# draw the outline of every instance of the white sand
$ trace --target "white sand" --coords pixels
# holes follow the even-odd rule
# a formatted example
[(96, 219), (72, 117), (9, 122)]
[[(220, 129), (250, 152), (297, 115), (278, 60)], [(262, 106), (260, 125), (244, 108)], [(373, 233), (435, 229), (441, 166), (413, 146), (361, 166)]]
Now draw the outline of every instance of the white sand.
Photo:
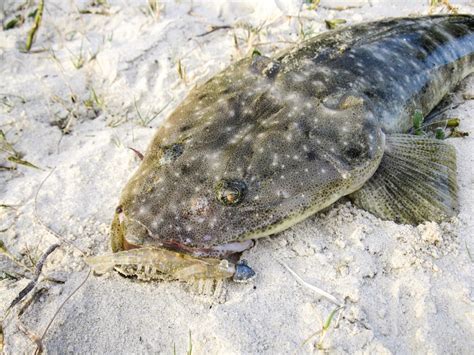
[[(404, 353), (469, 354), (474, 348), (473, 267), (474, 200), (474, 100), (463, 100), (463, 94), (474, 94), (474, 77), (466, 80), (451, 99), (460, 106), (447, 112), (447, 116), (463, 118), (461, 129), (472, 132), (469, 138), (448, 140), (458, 151), (460, 214), (453, 222), (441, 224), (430, 223), (414, 227), (382, 221), (344, 202), (274, 237), (264, 239), (243, 255), (259, 274), (251, 284), (225, 284), (220, 297), (197, 295), (179, 283), (141, 283), (112, 273), (101, 277), (92, 276), (60, 311), (43, 341), (48, 353), (173, 353), (186, 353), (191, 332), (193, 353), (318, 353), (317, 345), (334, 353)], [(57, 240), (34, 220), (34, 194), (50, 168), (57, 168), (39, 193), (38, 213), (49, 226), (87, 253), (97, 255), (108, 250), (108, 226), (121, 189), (139, 163), (128, 146), (144, 151), (158, 126), (192, 87), (256, 47), (267, 56), (301, 39), (301, 28), (308, 35), (325, 30), (324, 19), (343, 18), (352, 23), (394, 16), (429, 13), (428, 1), (360, 0), (321, 1), (320, 9), (312, 11), (295, 0), (229, 1), (159, 1), (162, 11), (156, 18), (147, 13), (146, 1), (109, 0), (108, 15), (79, 14), (78, 10), (89, 8), (86, 1), (47, 0), (44, 18), (33, 50), (49, 50), (26, 54), (18, 52), (17, 44), (25, 39), (32, 20), (17, 29), (0, 32), (0, 128), (27, 161), (42, 167), (44, 171), (19, 166), (16, 171), (0, 172), (0, 204), (13, 205), (15, 209), (0, 207), (0, 238), (10, 252), (27, 265)], [(20, 318), (32, 333), (41, 334), (59, 305), (85, 277), (86, 269), (78, 251), (64, 244), (49, 257), (37, 288), (45, 289)], [(5, 309), (32, 275), (0, 254), (0, 319), (5, 318)], [(277, 260), (282, 260), (305, 279), (346, 302), (338, 323), (334, 320), (322, 342), (320, 334), (302, 343), (319, 330), (335, 306), (299, 284)], [(3, 322), (5, 354), (31, 353), (36, 347), (19, 328), (16, 307)], [(94, 90), (102, 103), (97, 115), (83, 104)], [(52, 122), (70, 119), (70, 134), (64, 136)], [(203, 37), (195, 37), (209, 30), (209, 25), (230, 25), (235, 28), (220, 30)], [(464, 13), (474, 12), (468, 1), (450, 1)], [(18, 2), (0, 1), (9, 19)], [(164, 109), (151, 123), (141, 125), (134, 102), (145, 120)], [(177, 75), (178, 60), (186, 74), (186, 83)], [(45, 276), (65, 280), (65, 285), (47, 281)], [(349, 5), (348, 10), (336, 11), (328, 7)], [(263, 26), (258, 34), (245, 29)], [(234, 32), (240, 48), (234, 46)], [(82, 55), (84, 64), (76, 69)]]

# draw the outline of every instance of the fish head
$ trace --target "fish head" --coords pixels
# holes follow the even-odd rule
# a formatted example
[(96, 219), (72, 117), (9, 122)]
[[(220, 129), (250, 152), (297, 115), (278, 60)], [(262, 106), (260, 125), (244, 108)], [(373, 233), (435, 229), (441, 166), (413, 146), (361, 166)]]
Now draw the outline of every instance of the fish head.
[(241, 251), (252, 245), (250, 240), (278, 232), (318, 211), (358, 188), (373, 174), (382, 156), (383, 135), (361, 102), (350, 95), (339, 98), (336, 107), (333, 101), (317, 101), (285, 86), (285, 81), (271, 80), (250, 74), (229, 81), (225, 74), (212, 80), (190, 94), (158, 131), (147, 152), (142, 163), (124, 189), (112, 226), (113, 249), (118, 250), (146, 246), (164, 247), (196, 255), (215, 256)]

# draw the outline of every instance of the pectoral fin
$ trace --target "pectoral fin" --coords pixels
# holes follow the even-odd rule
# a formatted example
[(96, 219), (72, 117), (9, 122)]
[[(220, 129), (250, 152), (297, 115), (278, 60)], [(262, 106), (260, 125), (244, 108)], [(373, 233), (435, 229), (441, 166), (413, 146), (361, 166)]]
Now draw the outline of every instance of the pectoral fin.
[(456, 214), (457, 206), (456, 156), (454, 147), (439, 140), (406, 134), (394, 134), (386, 137), (386, 148), (380, 165), (376, 172), (360, 189), (349, 196), (357, 206), (372, 213), (382, 219), (395, 221), (399, 223), (418, 224), (427, 221), (441, 221)]

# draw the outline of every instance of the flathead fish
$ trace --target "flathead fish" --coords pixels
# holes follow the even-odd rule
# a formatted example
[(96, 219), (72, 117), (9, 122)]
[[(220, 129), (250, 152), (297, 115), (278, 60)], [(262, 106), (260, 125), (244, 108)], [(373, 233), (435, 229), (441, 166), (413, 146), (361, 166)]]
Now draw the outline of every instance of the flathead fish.
[[(207, 258), (218, 260), (251, 247), (254, 239), (279, 232), (332, 204), (343, 196), (351, 198), (357, 206), (385, 219), (414, 224), (429, 220), (438, 221), (454, 215), (457, 207), (456, 159), (453, 147), (429, 136), (410, 134), (415, 112), (427, 116), (446, 94), (474, 69), (474, 17), (468, 15), (392, 19), (356, 25), (319, 35), (274, 58), (259, 55), (240, 60), (192, 91), (158, 130), (139, 167), (124, 189), (112, 223), (112, 250), (122, 256), (135, 255), (128, 264), (139, 265), (130, 272), (140, 274), (144, 262), (161, 278), (181, 278), (175, 253), (186, 255), (187, 278), (193, 278), (190, 256), (201, 262)], [(154, 247), (170, 254), (160, 257), (177, 268), (157, 267), (158, 261), (152, 262)], [(123, 265), (124, 261), (115, 261), (104, 256), (111, 266)], [(227, 276), (236, 271), (226, 263)], [(136, 255), (142, 255), (143, 263), (136, 260)], [(217, 271), (223, 266), (213, 261)]]

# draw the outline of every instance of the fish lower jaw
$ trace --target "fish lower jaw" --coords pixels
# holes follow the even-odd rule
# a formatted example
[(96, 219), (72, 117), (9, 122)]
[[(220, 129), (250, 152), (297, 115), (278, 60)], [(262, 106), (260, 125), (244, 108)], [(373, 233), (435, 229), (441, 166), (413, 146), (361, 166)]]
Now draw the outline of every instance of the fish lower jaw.
[(191, 255), (195, 257), (207, 257), (224, 258), (230, 255), (243, 252), (244, 251), (251, 248), (254, 244), (254, 240), (245, 240), (240, 242), (232, 242), (209, 247), (191, 247), (183, 244), (176, 241), (166, 241), (162, 242), (162, 247), (178, 252), (185, 253)]

